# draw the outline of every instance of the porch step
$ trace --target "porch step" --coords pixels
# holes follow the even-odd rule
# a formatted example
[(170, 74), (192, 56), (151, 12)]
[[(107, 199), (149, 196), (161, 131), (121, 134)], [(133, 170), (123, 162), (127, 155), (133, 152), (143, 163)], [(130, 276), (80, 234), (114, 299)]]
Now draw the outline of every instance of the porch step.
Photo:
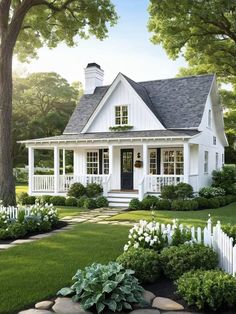
[(128, 207), (131, 200), (135, 198), (138, 198), (138, 192), (136, 191), (128, 192), (130, 191), (110, 191), (109, 193), (108, 191), (108, 196), (107, 196), (110, 208), (111, 207)]

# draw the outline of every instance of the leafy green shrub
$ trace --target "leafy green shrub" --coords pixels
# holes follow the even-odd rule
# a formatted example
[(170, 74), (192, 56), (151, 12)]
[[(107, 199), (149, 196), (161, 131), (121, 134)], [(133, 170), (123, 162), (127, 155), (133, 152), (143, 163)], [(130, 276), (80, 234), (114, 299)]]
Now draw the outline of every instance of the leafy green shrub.
[(209, 310), (213, 310), (215, 311), (221, 308), (225, 310), (226, 307), (232, 306), (236, 304), (236, 279), (232, 276), (222, 271), (216, 270), (210, 270), (206, 271), (202, 270), (198, 270), (185, 273), (177, 280), (177, 292), (187, 303), (190, 306), (194, 305), (200, 310), (204, 309)]
[(108, 207), (109, 203), (106, 197), (102, 196), (101, 196), (97, 198), (96, 201), (96, 206), (97, 208)]
[(207, 270), (216, 268), (218, 264), (218, 258), (217, 254), (211, 248), (198, 244), (182, 244), (182, 245), (165, 248), (161, 251), (160, 258), (161, 263), (163, 271), (167, 278), (173, 279), (177, 279), (184, 273), (191, 270), (202, 269)]
[(160, 275), (160, 269), (159, 254), (153, 250), (149, 249), (137, 248), (138, 249), (132, 248), (131, 249), (126, 252), (125, 252), (117, 258), (117, 262), (121, 264), (127, 269), (131, 269), (135, 271), (135, 275), (141, 283), (147, 283), (154, 282)]
[(38, 230), (41, 232), (47, 232), (51, 230), (52, 229), (52, 225), (51, 222), (47, 221), (42, 221), (38, 227)]
[(8, 226), (8, 230), (9, 236), (13, 239), (21, 238), (25, 236), (27, 233), (27, 231), (24, 225), (25, 224), (22, 224), (18, 222), (15, 222), (13, 223)]
[(20, 223), (23, 223), (25, 219), (25, 210), (19, 210), (18, 213), (17, 221)]
[(55, 206), (64, 206), (65, 204), (65, 202), (66, 198), (62, 196), (52, 196), (51, 199), (51, 203)]
[(229, 204), (236, 201), (236, 194), (234, 195), (229, 194), (225, 196), (226, 205), (227, 204)]
[(235, 246), (236, 242), (236, 225), (233, 225), (229, 223), (229, 224), (226, 225), (221, 227), (224, 232), (230, 237), (233, 238), (233, 243)]
[(193, 195), (193, 187), (189, 184), (181, 182), (179, 183), (175, 186), (175, 193), (178, 199), (182, 199), (191, 198)]
[(173, 200), (177, 198), (176, 193), (176, 189), (175, 185), (166, 185), (161, 188), (161, 198), (171, 200)]
[(78, 199), (77, 204), (78, 209), (79, 208), (83, 208), (84, 206), (85, 201), (89, 198), (88, 197), (84, 195), (85, 196), (82, 196)]
[(156, 203), (154, 209), (157, 210), (171, 210), (171, 202), (167, 199), (159, 199)]
[(34, 196), (29, 196), (28, 193), (24, 192), (23, 192), (19, 195), (18, 199), (19, 203), (23, 205), (31, 205), (35, 204), (36, 197)]
[(52, 196), (50, 195), (44, 195), (40, 197), (40, 203), (45, 204), (51, 204), (51, 200)]
[(199, 195), (202, 197), (204, 197), (208, 199), (220, 196), (224, 196), (225, 194), (225, 190), (219, 187), (204, 187), (199, 190)]
[(129, 209), (132, 210), (138, 210), (142, 209), (142, 203), (140, 202), (138, 198), (134, 198), (130, 201), (129, 205)]
[(224, 196), (219, 196), (214, 198), (217, 199), (219, 201), (220, 207), (225, 206), (227, 203), (226, 197)]
[(179, 221), (176, 219), (174, 219), (173, 222), (172, 230), (174, 230), (174, 232), (172, 235), (172, 240), (171, 245), (176, 246), (178, 246), (185, 243), (189, 241), (191, 241), (191, 232), (189, 228), (187, 227), (182, 227), (182, 230), (180, 227)]
[(95, 200), (91, 198), (87, 198), (84, 200), (84, 205), (82, 206), (86, 209), (92, 209), (96, 208), (96, 200)]
[(208, 205), (210, 209), (219, 208), (220, 207), (220, 203), (218, 199), (216, 198), (211, 198), (209, 199), (208, 200)]
[(136, 248), (140, 247), (143, 248), (147, 248), (152, 249), (157, 251), (161, 251), (167, 244), (167, 239), (166, 235), (163, 234), (160, 229), (159, 223), (155, 222), (156, 221), (149, 222), (145, 220), (140, 220), (139, 223), (136, 223), (133, 228), (132, 227), (129, 231), (129, 237), (128, 235), (129, 240), (127, 244), (124, 246), (124, 251), (126, 251), (133, 247)]
[(188, 211), (197, 210), (198, 208), (198, 202), (195, 200), (182, 200), (178, 199), (180, 200), (173, 200), (173, 201), (171, 205), (172, 210), (181, 211)]
[(141, 207), (143, 210), (147, 210), (154, 209), (157, 202), (158, 202), (158, 198), (154, 196), (149, 195), (145, 197), (141, 202)]
[(203, 197), (197, 197), (196, 199), (195, 197), (195, 201), (199, 202), (198, 203), (198, 209), (205, 209), (209, 208), (209, 203), (207, 198)]
[(96, 197), (100, 195), (102, 193), (103, 189), (100, 184), (94, 183), (89, 183), (91, 184), (87, 184), (86, 189), (86, 195), (89, 197)]
[(32, 216), (25, 217), (25, 219), (24, 223), (27, 233), (33, 233), (37, 231), (41, 221), (39, 217), (31, 215)]
[(70, 188), (67, 194), (72, 197), (79, 198), (84, 195), (85, 195), (86, 191), (86, 189), (83, 184), (79, 183), (73, 183)]
[(236, 192), (236, 167), (228, 167), (224, 166), (222, 170), (217, 170), (219, 171), (214, 170), (212, 174), (212, 179), (213, 181), (212, 186), (222, 188), (226, 193), (227, 194), (235, 194)]
[(65, 205), (68, 206), (76, 207), (77, 205), (77, 199), (74, 197), (69, 197), (65, 199)]
[(10, 236), (9, 235), (9, 231), (4, 228), (0, 228), (0, 240), (5, 240), (9, 238)]
[(134, 272), (130, 269), (126, 270), (119, 263), (112, 262), (107, 265), (103, 265), (94, 263), (90, 266), (85, 268), (85, 270), (78, 270), (76, 274), (73, 278), (74, 284), (69, 288), (64, 288), (59, 291), (57, 295), (64, 296), (73, 296), (74, 301), (80, 302), (84, 310), (96, 310), (97, 314), (107, 310), (114, 312), (120, 312), (123, 310), (132, 310), (133, 305), (142, 303), (143, 301), (142, 295), (144, 290), (139, 284), (137, 279), (133, 276)]

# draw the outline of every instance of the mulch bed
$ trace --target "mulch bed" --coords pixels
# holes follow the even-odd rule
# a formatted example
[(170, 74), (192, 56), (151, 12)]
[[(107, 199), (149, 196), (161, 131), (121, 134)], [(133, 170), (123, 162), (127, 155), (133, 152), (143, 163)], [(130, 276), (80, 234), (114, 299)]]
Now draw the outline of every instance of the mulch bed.
[(181, 297), (176, 294), (176, 289), (174, 284), (171, 280), (164, 278), (160, 278), (156, 283), (144, 285), (145, 289), (152, 292), (153, 293), (157, 296), (162, 297), (169, 298), (183, 305), (185, 309), (183, 312), (188, 312), (199, 313), (206, 314), (204, 313), (211, 314), (236, 314), (236, 306), (232, 308), (229, 310), (221, 310), (213, 312), (212, 311), (204, 312), (200, 311), (197, 309), (193, 307), (188, 307), (186, 303)]

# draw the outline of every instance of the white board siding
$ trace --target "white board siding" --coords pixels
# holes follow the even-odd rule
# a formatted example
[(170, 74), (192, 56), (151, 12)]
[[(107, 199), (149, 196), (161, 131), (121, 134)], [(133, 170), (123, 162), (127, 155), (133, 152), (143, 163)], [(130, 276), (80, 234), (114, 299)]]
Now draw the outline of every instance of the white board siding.
[(125, 84), (124, 82), (120, 81), (113, 92), (110, 96), (97, 115), (94, 120), (92, 124), (88, 129), (87, 132), (108, 132), (110, 127), (115, 125), (115, 106), (122, 105), (128, 105), (128, 124), (133, 126), (133, 131), (144, 130), (154, 130), (165, 129), (162, 125), (150, 110), (147, 106), (128, 83)]

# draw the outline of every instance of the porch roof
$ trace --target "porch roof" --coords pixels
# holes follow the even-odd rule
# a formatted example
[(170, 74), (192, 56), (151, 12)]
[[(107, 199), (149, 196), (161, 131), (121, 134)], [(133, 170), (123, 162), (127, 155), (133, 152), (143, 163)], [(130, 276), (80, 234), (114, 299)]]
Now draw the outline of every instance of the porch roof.
[(168, 138), (166, 139), (175, 138), (190, 138), (199, 133), (199, 131), (192, 129), (193, 130), (187, 129), (189, 130), (155, 130), (137, 131), (115, 132), (105, 132), (72, 134), (65, 134), (58, 136), (44, 138), (32, 139), (21, 141), (18, 143), (29, 144), (39, 144), (65, 142), (78, 142), (102, 140), (108, 141), (110, 140), (131, 139), (136, 138), (134, 139), (139, 139)]

